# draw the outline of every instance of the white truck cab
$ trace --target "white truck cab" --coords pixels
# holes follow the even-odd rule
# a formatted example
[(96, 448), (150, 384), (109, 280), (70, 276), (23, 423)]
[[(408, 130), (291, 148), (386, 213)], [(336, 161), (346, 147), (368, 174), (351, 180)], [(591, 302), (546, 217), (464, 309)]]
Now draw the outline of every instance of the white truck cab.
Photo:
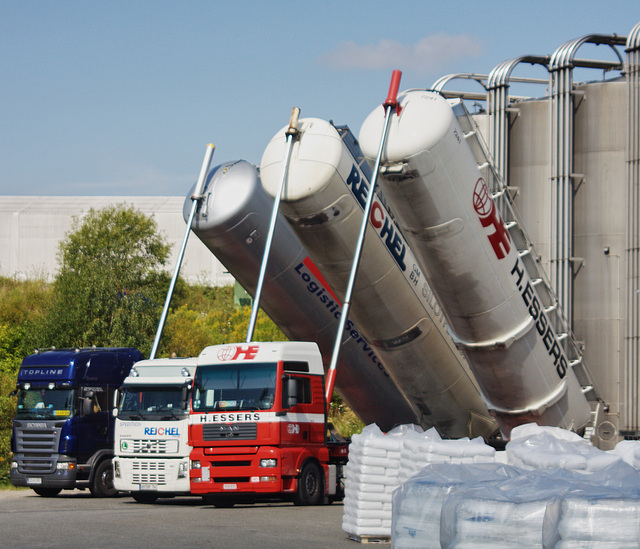
[(197, 358), (160, 358), (137, 362), (124, 382), (118, 394), (114, 449), (114, 487), (121, 491), (129, 491), (134, 499), (141, 503), (153, 503), (157, 498), (189, 493), (189, 456), (191, 448), (188, 444), (189, 402)]

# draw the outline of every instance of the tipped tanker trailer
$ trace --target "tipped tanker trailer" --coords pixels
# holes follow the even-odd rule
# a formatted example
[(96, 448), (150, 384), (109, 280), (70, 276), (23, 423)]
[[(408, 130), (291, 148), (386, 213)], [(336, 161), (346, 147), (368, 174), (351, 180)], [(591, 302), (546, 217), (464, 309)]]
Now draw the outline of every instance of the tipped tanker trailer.
[[(493, 200), (450, 104), (439, 94), (414, 89), (398, 96), (400, 114), (392, 119), (382, 158), (380, 184), (445, 313), (458, 346), (465, 353), (491, 412), (496, 416), (505, 437), (515, 425), (528, 422), (579, 430), (590, 421), (590, 407), (539, 297)], [(384, 117), (379, 107), (367, 117), (358, 136), (362, 149), (369, 162), (376, 158)]]
[[(350, 316), (387, 366), (401, 390), (421, 412), (418, 423), (425, 427), (435, 426), (443, 436), (454, 437), (473, 436), (490, 436), (497, 431), (497, 426), (489, 414), (464, 358), (447, 332), (443, 315), (412, 254), (380, 197), (375, 196), (354, 289)], [(293, 146), (286, 184), (283, 192), (281, 209), (322, 274), (342, 299), (345, 293), (369, 187), (370, 172), (350, 131), (345, 127), (339, 129), (324, 120), (308, 118), (298, 121), (299, 138)], [(273, 195), (278, 191), (278, 180), (283, 169), (283, 152), (285, 148), (285, 131), (279, 131), (267, 146), (261, 161), (261, 180), (266, 190)]]
[[(201, 204), (192, 222), (192, 230), (248, 292), (255, 293), (273, 202), (261, 186), (256, 167), (244, 161), (224, 163), (208, 172)], [(326, 368), (329, 363), (341, 310), (340, 303), (309, 257), (300, 242), (284, 219), (280, 219), (277, 223), (262, 293), (261, 307), (291, 340), (317, 342)], [(352, 323), (351, 330), (344, 334), (336, 384), (337, 391), (362, 420), (368, 423), (375, 423), (386, 430), (403, 423), (417, 423), (418, 413), (388, 374), (384, 365), (361, 335), (357, 326)], [(187, 220), (190, 203), (190, 193), (185, 202), (184, 215)]]

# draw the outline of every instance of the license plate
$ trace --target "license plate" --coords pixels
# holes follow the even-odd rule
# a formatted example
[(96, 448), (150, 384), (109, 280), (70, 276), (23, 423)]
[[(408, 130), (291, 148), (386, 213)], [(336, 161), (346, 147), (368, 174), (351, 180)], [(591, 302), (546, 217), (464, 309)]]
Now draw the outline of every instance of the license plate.
[(157, 489), (157, 485), (153, 484), (140, 484), (139, 487), (141, 491), (156, 491)]
[(223, 484), (223, 489), (226, 490), (237, 490), (237, 484)]
[(30, 485), (38, 485), (42, 484), (42, 478), (36, 477), (28, 477), (26, 480), (27, 484)]

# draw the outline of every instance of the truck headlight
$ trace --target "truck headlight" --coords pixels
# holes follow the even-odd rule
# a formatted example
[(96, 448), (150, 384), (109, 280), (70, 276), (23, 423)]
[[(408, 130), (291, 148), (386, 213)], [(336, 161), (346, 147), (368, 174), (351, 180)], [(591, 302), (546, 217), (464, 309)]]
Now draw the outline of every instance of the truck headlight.
[(18, 469), (18, 462), (16, 461), (12, 461), (11, 464), (11, 469)]
[(277, 459), (273, 458), (270, 458), (266, 459), (261, 459), (259, 463), (260, 468), (261, 467), (276, 467), (277, 465)]
[(184, 478), (188, 476), (188, 461), (184, 461), (179, 463), (178, 474), (178, 478)]
[(76, 468), (76, 464), (73, 462), (58, 462), (56, 465), (56, 469), (59, 470), (73, 470)]
[(190, 463), (190, 468), (193, 469), (201, 469), (201, 462), (198, 460), (191, 460)]
[(120, 478), (121, 474), (120, 473), (120, 468), (119, 461), (114, 460), (113, 462), (114, 470), (114, 477), (119, 478)]

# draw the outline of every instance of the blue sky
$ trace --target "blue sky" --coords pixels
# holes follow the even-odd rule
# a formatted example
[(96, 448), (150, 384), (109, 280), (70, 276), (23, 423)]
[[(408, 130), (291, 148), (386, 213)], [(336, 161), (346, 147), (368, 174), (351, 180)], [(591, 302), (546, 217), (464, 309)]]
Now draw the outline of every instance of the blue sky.
[[(302, 117), (318, 117), (349, 125), (356, 134), (368, 113), (386, 98), (392, 69), (403, 70), (401, 89), (430, 86), (438, 77), (451, 73), (489, 73), (499, 62), (524, 54), (552, 54), (561, 43), (590, 33), (627, 35), (640, 19), (639, 0), (612, 0), (606, 8), (601, 0), (457, 1), (404, 0), (380, 2), (374, 0), (282, 1), (86, 1), (0, 0), (0, 121), (0, 195), (104, 195), (139, 196), (186, 195), (198, 175), (207, 142), (216, 144), (213, 165), (240, 158), (258, 164), (271, 137), (288, 122), (292, 107), (300, 107)], [(613, 53), (592, 45), (582, 56), (613, 60)]]

